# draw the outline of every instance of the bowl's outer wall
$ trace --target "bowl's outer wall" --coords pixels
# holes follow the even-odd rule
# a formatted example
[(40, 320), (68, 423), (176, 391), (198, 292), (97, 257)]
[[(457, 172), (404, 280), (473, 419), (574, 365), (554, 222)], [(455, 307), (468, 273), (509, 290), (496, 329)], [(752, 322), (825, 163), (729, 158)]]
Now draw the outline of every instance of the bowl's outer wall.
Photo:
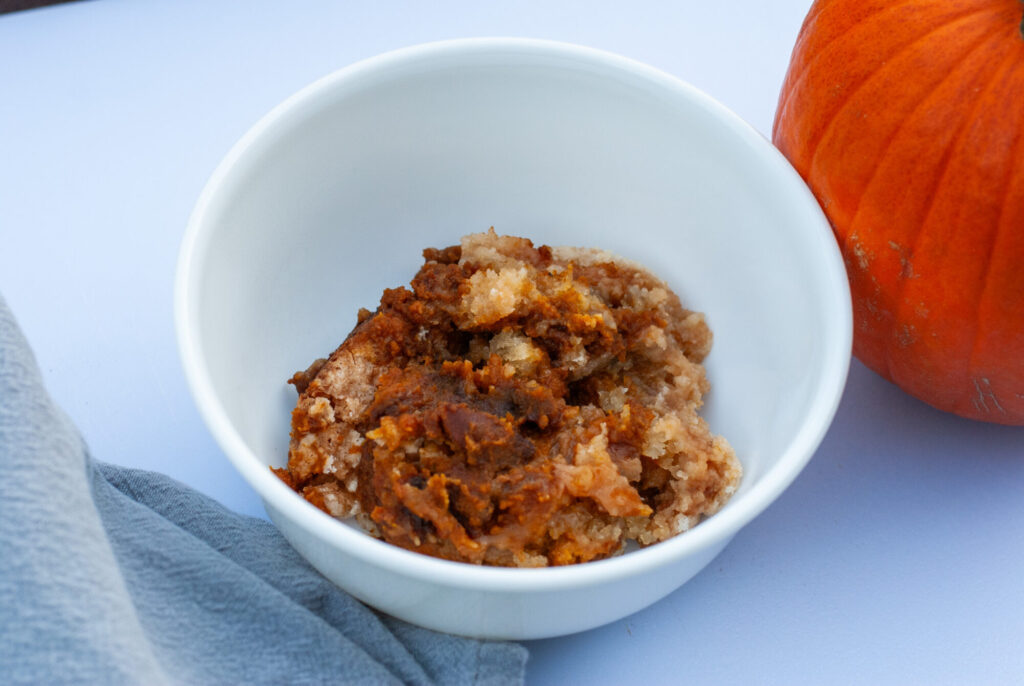
[(666, 596), (700, 571), (727, 545), (730, 539), (722, 540), (692, 556), (659, 568), (656, 573), (645, 576), (642, 582), (626, 577), (571, 589), (535, 593), (468, 591), (455, 585), (427, 583), (413, 573), (405, 574), (384, 571), (359, 559), (339, 557), (336, 550), (276, 510), (270, 502), (264, 501), (269, 516), (293, 547), (327, 578), (357, 598), (387, 613), (423, 627), (449, 633), (494, 640), (518, 640), (539, 639), (585, 631), (633, 614)]
[[(183, 245), (178, 294), (179, 332), (186, 369), (203, 416), (235, 465), (266, 501), (274, 503), (282, 530), (325, 529), (312, 518), (320, 516), (271, 476), (266, 466), (285, 463), (294, 392), (283, 382), (296, 370), (335, 349), (354, 324), (358, 307), (374, 308), (383, 289), (409, 282), (424, 247), (453, 244), (464, 233), (494, 228), (541, 242), (606, 248), (644, 263), (680, 293), (685, 304), (707, 313), (716, 344), (706, 363), (713, 387), (703, 411), (713, 430), (731, 441), (746, 470), (739, 494), (696, 537), (678, 536), (644, 559), (645, 573), (681, 582), (695, 572), (686, 562), (669, 575), (646, 561), (681, 556), (704, 561), (794, 478), (819, 442), (835, 411), (849, 362), (849, 297), (841, 262), (826, 222), (806, 187), (767, 141), (707, 97), (657, 72), (614, 57), (562, 46), (499, 42), (442, 46), (381, 58), (328, 78), (274, 111), (237, 146), (204, 190)], [(348, 534), (321, 534), (331, 541), (335, 562), (291, 535), (332, 579), (348, 555), (390, 556)], [(470, 629), (453, 621), (444, 630), (483, 635), (509, 635), (507, 623), (490, 609)], [(604, 605), (582, 595), (568, 594), (579, 601), (577, 626), (592, 625)], [(415, 622), (413, 611), (390, 606), (390, 594), (372, 595), (373, 583), (358, 592), (366, 601)], [(655, 584), (645, 603), (668, 592)], [(623, 598), (622, 612), (640, 608)], [(615, 569), (632, 574), (632, 560)]]

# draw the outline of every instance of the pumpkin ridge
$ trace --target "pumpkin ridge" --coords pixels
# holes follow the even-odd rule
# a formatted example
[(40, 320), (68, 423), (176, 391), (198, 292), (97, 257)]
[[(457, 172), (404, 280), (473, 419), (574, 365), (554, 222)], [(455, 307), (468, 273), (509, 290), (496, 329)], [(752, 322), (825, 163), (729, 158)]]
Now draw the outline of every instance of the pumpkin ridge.
[[(802, 57), (803, 69), (797, 74), (786, 73), (780, 99), (777, 105), (775, 119), (773, 123), (773, 133), (778, 126), (780, 119), (796, 89), (795, 86), (812, 67), (812, 63), (830, 46), (846, 34), (840, 33), (823, 43), (813, 54), (807, 54)], [(802, 24), (792, 53), (791, 62), (799, 53), (802, 43), (806, 41), (813, 31), (812, 25), (820, 16), (829, 3), (820, 0), (815, 2)], [(917, 0), (905, 0), (890, 7), (880, 6), (876, 11), (863, 17), (862, 21), (874, 16), (888, 9), (912, 2)]]
[[(950, 71), (938, 81), (902, 119), (901, 123), (893, 132), (877, 157), (873, 172), (863, 185), (863, 190), (859, 195), (850, 215), (849, 229), (843, 238), (842, 251), (843, 255), (850, 254), (852, 237), (857, 234), (857, 224), (861, 211), (863, 201), (883, 167), (886, 159), (894, 143), (898, 138), (914, 120), (914, 116), (924, 107), (928, 105), (932, 95), (957, 74), (957, 68)], [(999, 32), (998, 27), (979, 38), (963, 55), (958, 68), (963, 66), (969, 56), (987, 46)], [(937, 176), (933, 189), (941, 182), (942, 173)], [(955, 136), (950, 142), (950, 151), (957, 141)], [(941, 165), (946, 165), (946, 155), (944, 155)], [(924, 217), (931, 209), (926, 206)], [(969, 114), (961, 119), (961, 123), (968, 118)], [(929, 193), (930, 198), (935, 193)]]
[[(975, 119), (985, 100), (984, 96), (988, 94), (1018, 56), (1012, 54), (1004, 58), (993, 71), (991, 76), (979, 90), (969, 114), (960, 121), (956, 132), (938, 167), (939, 171), (934, 189), (939, 189), (949, 170), (950, 161), (969, 126)], [(896, 309), (889, 328), (887, 337), (890, 342), (896, 340), (898, 335), (897, 327), (904, 319), (902, 315), (908, 306), (904, 301), (908, 279), (904, 277), (898, 281), (898, 288), (894, 294), (892, 301)], [(922, 234), (935, 205), (939, 193), (933, 192), (929, 194), (929, 198), (907, 253), (906, 261), (911, 262), (918, 248)], [(907, 381), (899, 378), (894, 374), (893, 354), (895, 347), (890, 343), (883, 348), (887, 377), (905, 388), (909, 387)]]
[[(880, 5), (876, 10), (863, 16), (858, 23), (862, 23), (867, 20), (883, 12), (895, 10), (905, 5), (921, 1), (919, 0), (902, 0), (898, 2), (892, 2), (884, 5)], [(805, 62), (808, 63), (816, 59), (820, 54), (837, 40), (845, 36), (845, 33), (840, 33), (820, 45), (817, 51), (812, 54), (808, 54), (804, 56)], [(809, 24), (813, 19), (815, 22), (824, 11), (831, 3), (827, 2), (815, 2), (818, 12), (814, 12), (812, 7), (813, 17), (811, 13), (804, 19), (804, 25)], [(801, 40), (806, 40), (804, 27), (802, 27), (798, 39), (797, 47)]]
[[(981, 319), (985, 312), (980, 303), (985, 302), (991, 285), (991, 279), (993, 268), (993, 257), (1000, 242), (1001, 236), (1012, 223), (1004, 220), (1010, 194), (1014, 187), (1015, 178), (1019, 174), (1024, 174), (1024, 168), (1010, 164), (1005, 179), (1001, 196), (1000, 211), (996, 226), (996, 230), (990, 242), (985, 260), (985, 270), (978, 300), (979, 304), (975, 319), (971, 353), (968, 358), (967, 371), (968, 378), (976, 379), (978, 346), (980, 338)], [(1018, 128), (1015, 134), (1014, 141), (1011, 147), (1009, 159), (1013, 159), (1021, 149), (1024, 136)], [(1016, 73), (1011, 77), (1019, 81), (1024, 80), (1021, 75), (1024, 71), (1019, 62), (1016, 66)]]
[[(849, 101), (879, 73), (880, 69), (876, 69), (859, 84), (844, 95), (843, 99), (835, 109), (825, 126), (823, 126), (813, 142), (807, 148), (808, 171), (813, 168), (815, 159), (821, 142), (830, 133), (841, 113), (849, 103)], [(914, 48), (917, 44), (936, 33), (981, 14), (988, 13), (997, 14), (1000, 10), (989, 7), (979, 10), (972, 10), (956, 16), (916, 37), (887, 56), (885, 62), (886, 63)]]
[[(996, 31), (987, 31), (956, 65), (926, 91), (902, 117), (881, 154), (873, 158), (875, 163), (871, 176), (856, 199), (856, 205), (841, 235), (841, 250), (848, 264), (852, 262), (850, 278), (856, 312), (861, 311), (861, 317), (872, 317), (872, 326), (854, 340), (856, 356), (882, 376), (892, 380), (894, 372), (886, 358), (893, 326), (900, 326), (900, 302), (892, 296), (897, 293), (895, 277), (916, 278), (905, 246), (916, 244), (924, 217), (931, 213), (935, 195), (958, 140), (957, 134), (971, 113), (958, 107), (950, 109), (949, 114), (958, 116), (948, 121), (943, 138), (928, 138), (933, 158), (914, 168), (914, 181), (901, 182), (898, 176), (905, 163), (908, 146), (919, 140), (936, 108), (949, 101), (949, 96), (970, 89), (990, 71), (986, 66), (990, 55), (999, 52), (1001, 40)], [(879, 248), (879, 236), (889, 237), (888, 246), (900, 253), (900, 265), (896, 270), (883, 264), (892, 258), (890, 253), (872, 254), (872, 247)], [(894, 222), (889, 231), (878, 214), (879, 207), (889, 208)], [(869, 269), (864, 261), (879, 257), (883, 260)], [(906, 340), (905, 328), (896, 330)], [(875, 277), (884, 278), (885, 284), (879, 284)], [(899, 243), (899, 249), (893, 245), (893, 236)]]

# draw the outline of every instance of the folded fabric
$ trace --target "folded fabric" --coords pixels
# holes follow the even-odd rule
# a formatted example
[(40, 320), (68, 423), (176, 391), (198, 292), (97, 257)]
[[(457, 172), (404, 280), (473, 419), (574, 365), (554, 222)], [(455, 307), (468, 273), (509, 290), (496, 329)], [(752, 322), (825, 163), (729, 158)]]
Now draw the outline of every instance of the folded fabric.
[(212, 500), (162, 475), (109, 465), (91, 459), (76, 429), (45, 393), (33, 356), (4, 301), (0, 296), (0, 678), (4, 683), (261, 684), (506, 684), (523, 682), (526, 650), (515, 644), (477, 641), (431, 632), (374, 612), (334, 586), (309, 566), (267, 521), (234, 514)]

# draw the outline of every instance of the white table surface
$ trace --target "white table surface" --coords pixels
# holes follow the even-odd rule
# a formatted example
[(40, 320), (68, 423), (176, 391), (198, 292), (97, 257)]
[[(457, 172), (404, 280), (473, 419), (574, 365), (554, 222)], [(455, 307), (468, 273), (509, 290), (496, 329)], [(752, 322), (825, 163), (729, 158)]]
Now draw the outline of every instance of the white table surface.
[[(556, 39), (610, 50), (654, 65), (709, 92), (767, 135), (791, 48), (810, 0), (711, 2), (323, 2), (103, 0), (0, 16), (0, 289), (32, 343), (50, 390), (81, 429), (97, 459), (167, 472), (239, 511), (263, 516), (261, 503), (230, 467), (204, 427), (184, 384), (172, 328), (172, 284), (178, 246), (191, 206), (217, 162), (246, 129), (277, 102), (314, 79), (364, 57), (415, 43), (464, 36), (511, 35)], [(939, 413), (899, 391), (855, 362), (834, 425), (808, 468), (775, 504), (742, 532), (705, 571), (654, 607), (595, 631), (530, 644), (529, 684), (761, 684), (1024, 684), (1024, 429), (974, 423)]]

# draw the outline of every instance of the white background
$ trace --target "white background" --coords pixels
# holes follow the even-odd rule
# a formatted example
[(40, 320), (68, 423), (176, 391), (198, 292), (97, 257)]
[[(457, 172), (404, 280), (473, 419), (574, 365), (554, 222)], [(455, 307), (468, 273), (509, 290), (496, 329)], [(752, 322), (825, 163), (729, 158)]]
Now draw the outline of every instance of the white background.
[[(171, 288), (178, 246), (191, 207), (214, 166), (238, 138), (273, 105), (319, 76), (381, 51), (444, 38), (497, 35), (557, 39), (617, 52), (687, 80), (723, 102), (767, 136), (791, 49), (810, 0), (634, 2), (270, 2), (103, 0), (0, 16), (0, 289), (32, 343), (50, 390), (81, 429), (97, 459), (167, 472), (242, 512), (262, 516), (262, 506), (213, 444), (187, 392), (174, 343)], [(529, 643), (528, 683), (957, 684), (1024, 683), (1024, 429), (984, 425), (941, 414), (900, 392), (855, 362), (835, 423), (812, 462), (790, 489), (701, 574), (652, 608), (603, 628), (570, 637)]]

